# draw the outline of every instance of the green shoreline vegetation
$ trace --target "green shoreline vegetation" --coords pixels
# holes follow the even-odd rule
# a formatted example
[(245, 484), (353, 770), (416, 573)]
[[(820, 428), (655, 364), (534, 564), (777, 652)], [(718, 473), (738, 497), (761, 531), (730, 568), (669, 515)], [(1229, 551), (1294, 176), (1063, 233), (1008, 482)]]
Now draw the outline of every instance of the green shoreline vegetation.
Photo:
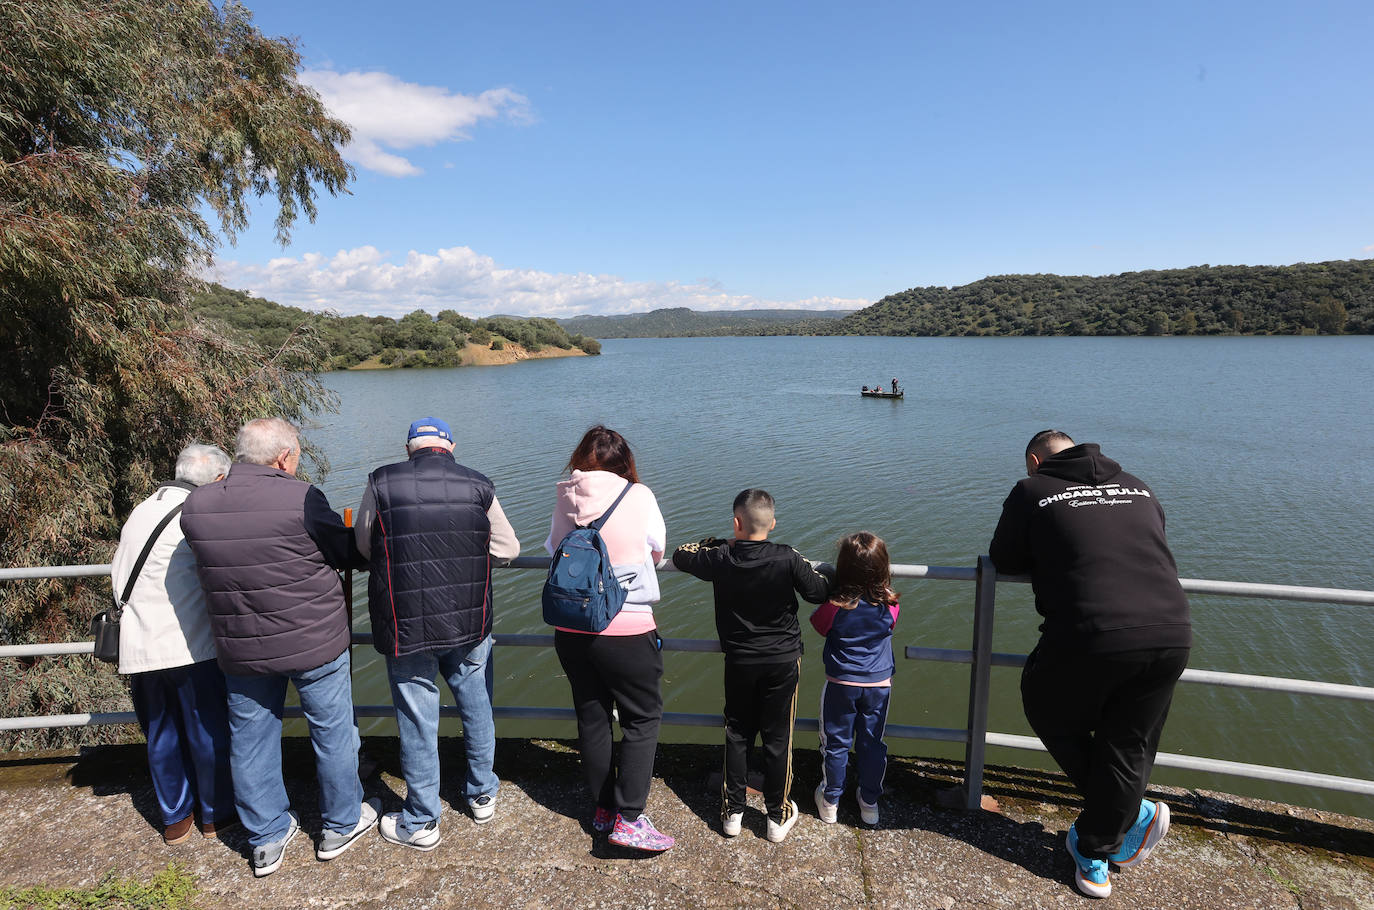
[(211, 283), (191, 300), (190, 309), (195, 315), (227, 326), (265, 350), (276, 351), (291, 343), (293, 336), (303, 335), (317, 339), (325, 354), (320, 369), (454, 367), (466, 362), (462, 350), (467, 346), (499, 350), (514, 344), (533, 354), (549, 347), (570, 352), (575, 349), (594, 356), (601, 352), (597, 339), (570, 333), (552, 319), (501, 316), (473, 319), (446, 308), (434, 316), (418, 309), (398, 319), (385, 316), (342, 316), (290, 307)]
[(724, 313), (669, 309), (619, 316), (570, 318), (558, 321), (570, 330), (594, 332), (598, 338), (790, 335), (959, 336), (1067, 335), (1072, 336), (1374, 334), (1374, 259), (1271, 266), (1201, 266), (1103, 276), (1013, 275), (993, 276), (962, 286), (913, 288), (887, 296), (857, 312), (832, 311), (803, 317), (795, 311), (745, 311)]

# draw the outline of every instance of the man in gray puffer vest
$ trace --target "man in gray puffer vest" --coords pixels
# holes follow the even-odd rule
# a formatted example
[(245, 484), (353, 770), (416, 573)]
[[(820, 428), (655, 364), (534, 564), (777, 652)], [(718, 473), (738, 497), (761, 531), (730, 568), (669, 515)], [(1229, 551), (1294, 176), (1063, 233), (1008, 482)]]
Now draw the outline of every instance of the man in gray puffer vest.
[(230, 763), (239, 818), (249, 832), (254, 874), (265, 877), (281, 866), (286, 846), (299, 830), (299, 818), (291, 808), (281, 771), (281, 716), (288, 682), (295, 684), (308, 724), (316, 758), (323, 832), (317, 846), (317, 859), (328, 860), (340, 854), (377, 821), (381, 802), (375, 798), (365, 801), (358, 773), (358, 734), (353, 715), (349, 646), (351, 630), (339, 569), (364, 566), (349, 531), (318, 488), (294, 477), (301, 457), (297, 429), (282, 418), (265, 418), (246, 423), (237, 435), (235, 463), (223, 481), (199, 487), (186, 498), (180, 523), (194, 554), (227, 691), (230, 726)]
[(407, 460), (378, 468), (369, 475), (355, 530), (359, 551), (370, 558), (369, 605), (375, 646), (385, 658), (396, 711), (407, 795), (401, 811), (383, 815), (379, 829), (384, 840), (421, 850), (432, 850), (440, 841), (439, 759), (438, 754), (439, 690), (435, 676), (442, 676), (452, 691), (461, 716), (467, 763), (464, 794), (475, 821), (481, 825), (493, 818), (499, 781), (494, 772), (495, 731), (491, 705), (493, 687), (491, 561), (506, 562), (519, 554), (519, 544), (487, 477), (455, 462), (451, 429), (444, 421), (430, 417), (413, 422), (407, 436)]

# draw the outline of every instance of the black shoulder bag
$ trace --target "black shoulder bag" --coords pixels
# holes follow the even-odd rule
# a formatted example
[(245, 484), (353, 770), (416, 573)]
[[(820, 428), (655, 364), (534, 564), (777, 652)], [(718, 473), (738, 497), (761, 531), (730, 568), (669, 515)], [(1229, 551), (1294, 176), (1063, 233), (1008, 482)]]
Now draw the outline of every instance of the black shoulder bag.
[(93, 656), (100, 660), (113, 663), (118, 661), (120, 626), (123, 609), (128, 600), (152, 549), (166, 527), (182, 510), (183, 504), (178, 502), (160, 521), (153, 530), (136, 561), (128, 578), (124, 589), (115, 606), (99, 613), (92, 619), (91, 630), (94, 640)]

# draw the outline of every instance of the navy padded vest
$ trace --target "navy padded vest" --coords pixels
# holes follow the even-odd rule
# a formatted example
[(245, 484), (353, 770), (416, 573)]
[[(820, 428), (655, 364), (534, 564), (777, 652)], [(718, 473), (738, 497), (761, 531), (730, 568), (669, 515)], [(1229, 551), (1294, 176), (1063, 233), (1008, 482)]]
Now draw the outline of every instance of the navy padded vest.
[(314, 669), (338, 657), (349, 646), (350, 632), (341, 579), (325, 558), (304, 525), (304, 502), (311, 485), (272, 467), (237, 462), (223, 481), (200, 486), (186, 498), (181, 518), (182, 529), (194, 553), (216, 643), (218, 663), (223, 672), (240, 675), (290, 674)]
[(375, 645), (380, 653), (392, 656), (453, 648), (482, 641), (491, 631), (490, 523), (486, 513), (495, 498), (494, 485), (486, 476), (456, 463), (450, 452), (434, 448), (416, 451), (408, 461), (382, 466), (369, 476), (377, 510), (371, 527), (371, 566), (369, 578), (369, 608)]

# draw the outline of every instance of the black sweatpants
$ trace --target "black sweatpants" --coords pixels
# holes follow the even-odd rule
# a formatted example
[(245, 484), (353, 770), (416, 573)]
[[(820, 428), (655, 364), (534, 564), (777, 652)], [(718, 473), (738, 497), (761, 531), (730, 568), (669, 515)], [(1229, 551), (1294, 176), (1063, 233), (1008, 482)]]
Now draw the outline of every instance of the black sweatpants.
[(746, 806), (749, 753), (756, 735), (762, 742), (764, 782), (763, 794), (769, 818), (780, 824), (793, 814), (789, 799), (792, 781), (792, 741), (801, 658), (785, 662), (757, 664), (736, 664), (726, 657), (724, 678), (725, 758), (722, 813), (726, 815), (742, 812)]
[(1106, 654), (1045, 654), (1038, 646), (1029, 657), (1021, 676), (1023, 706), (1030, 725), (1084, 799), (1085, 808), (1075, 823), (1080, 854), (1088, 858), (1104, 859), (1121, 848), (1124, 835), (1135, 821), (1148, 782), (1176, 683), (1187, 664), (1189, 648), (1148, 649)]
[[(590, 791), (597, 806), (621, 814), (631, 822), (644, 811), (650, 786), (662, 713), (661, 678), (664, 670), (656, 632), (625, 636), (575, 633), (555, 630), (555, 649), (570, 683), (578, 726), (580, 757)], [(622, 735), (618, 758), (614, 751), (612, 707), (617, 707)]]

